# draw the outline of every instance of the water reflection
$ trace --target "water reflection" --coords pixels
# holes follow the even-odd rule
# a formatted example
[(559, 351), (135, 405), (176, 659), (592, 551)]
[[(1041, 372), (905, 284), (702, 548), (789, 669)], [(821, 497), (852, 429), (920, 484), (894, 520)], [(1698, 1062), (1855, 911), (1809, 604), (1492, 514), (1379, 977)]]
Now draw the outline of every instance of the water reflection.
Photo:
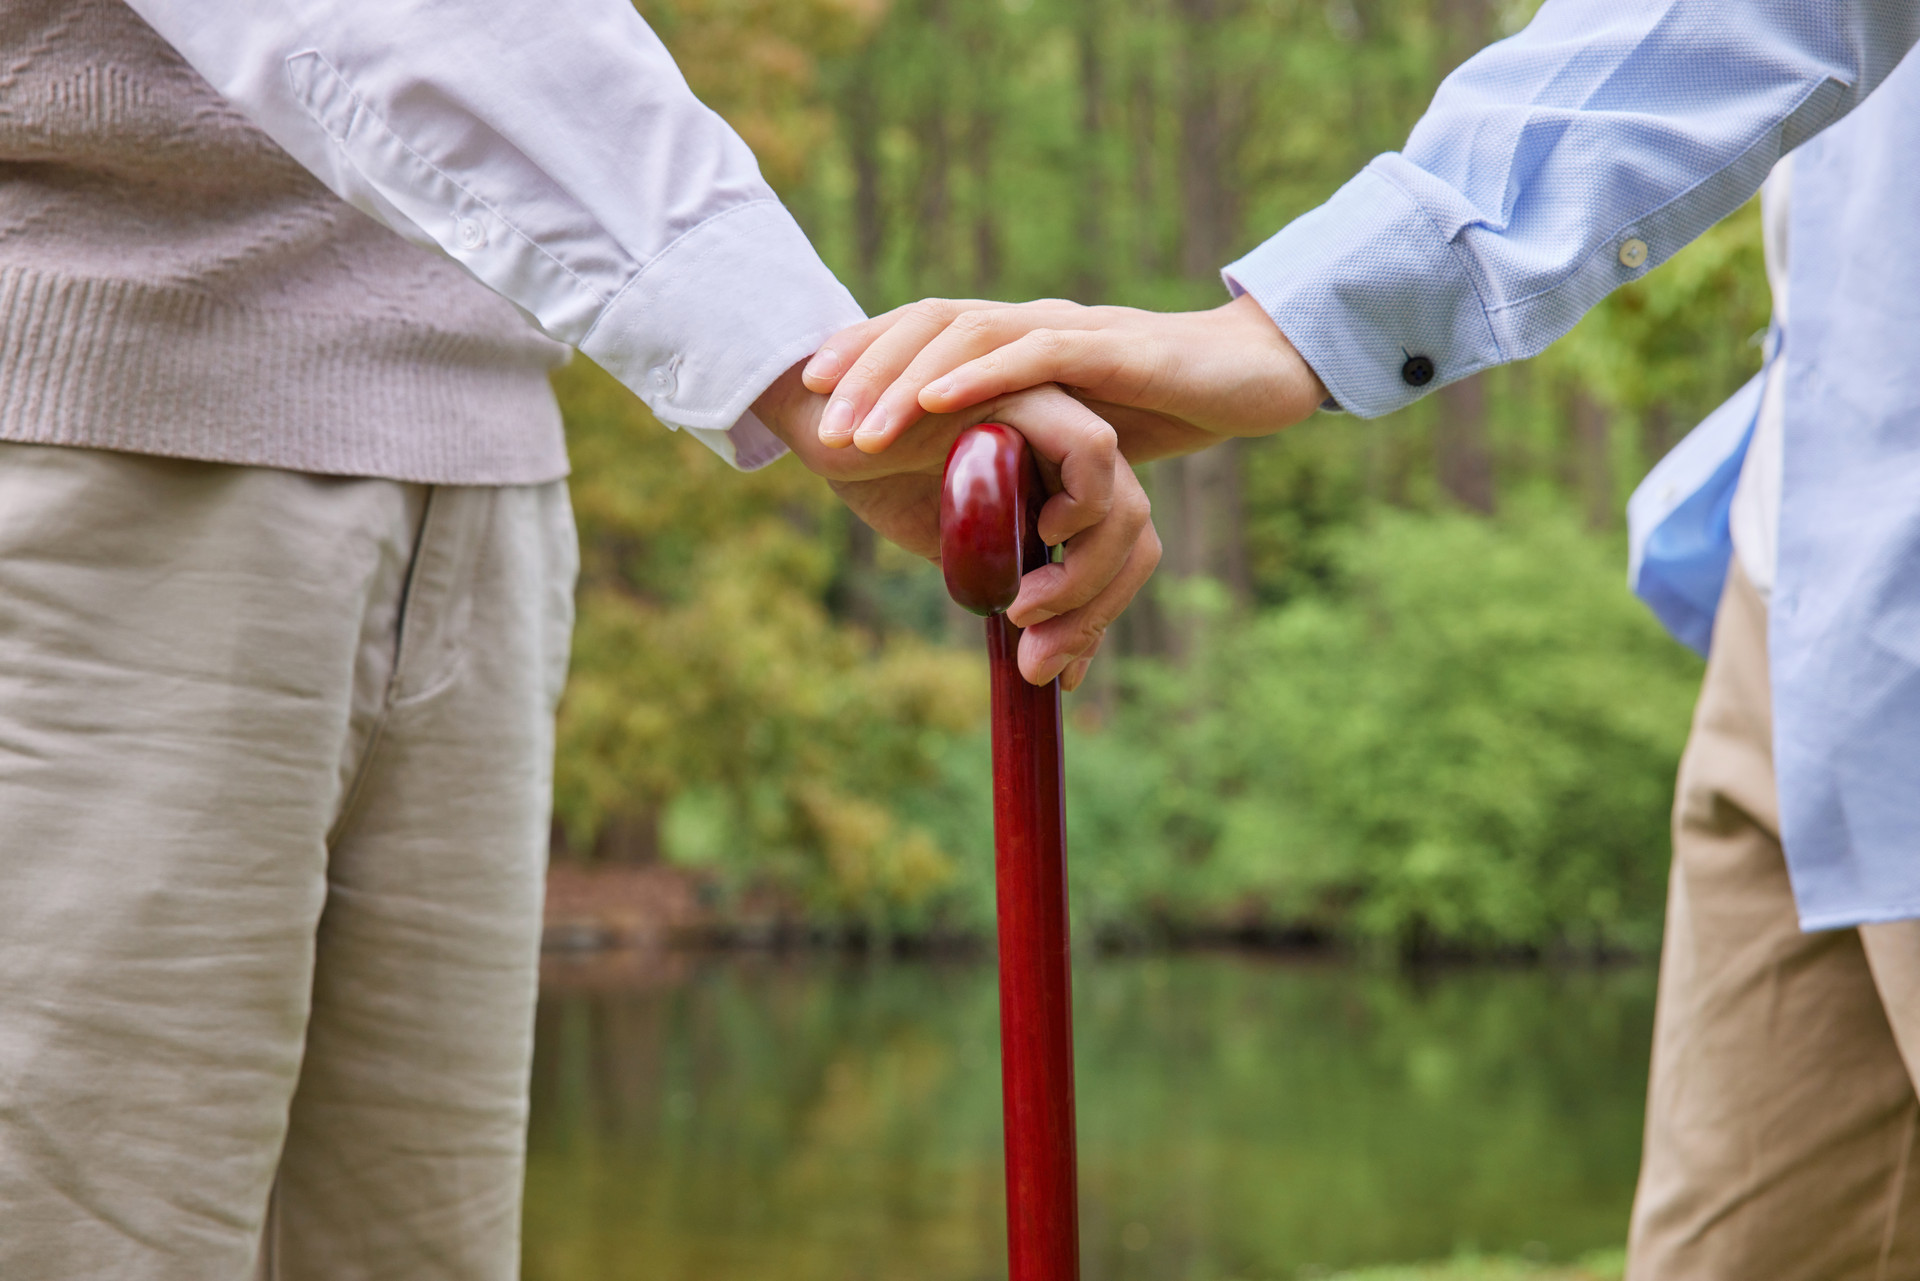
[[(1083, 1239), (1086, 1278), (1288, 1278), (1373, 1262), (1440, 1257), (1466, 1247), (1570, 1255), (1621, 1241), (1635, 1171), (1652, 1002), (1652, 972), (1455, 971), (1422, 980), (1345, 968), (1209, 954), (1081, 962), (1076, 979)], [(552, 969), (540, 1011), (527, 1197), (526, 1272), (529, 1281), (847, 1281), (877, 1277), (943, 1281), (1004, 1276), (994, 975), (986, 965), (807, 958), (664, 956)]]

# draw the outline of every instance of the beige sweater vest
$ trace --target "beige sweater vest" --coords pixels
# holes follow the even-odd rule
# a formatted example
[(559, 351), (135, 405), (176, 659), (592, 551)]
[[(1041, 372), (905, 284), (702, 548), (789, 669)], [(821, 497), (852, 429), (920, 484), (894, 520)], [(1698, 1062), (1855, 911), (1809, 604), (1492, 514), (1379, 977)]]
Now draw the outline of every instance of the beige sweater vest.
[(223, 99), (120, 0), (0, 0), (0, 440), (98, 448), (315, 472), (464, 485), (547, 482), (566, 473), (565, 447), (546, 373), (568, 354), (453, 262), (411, 244), (336, 198)]

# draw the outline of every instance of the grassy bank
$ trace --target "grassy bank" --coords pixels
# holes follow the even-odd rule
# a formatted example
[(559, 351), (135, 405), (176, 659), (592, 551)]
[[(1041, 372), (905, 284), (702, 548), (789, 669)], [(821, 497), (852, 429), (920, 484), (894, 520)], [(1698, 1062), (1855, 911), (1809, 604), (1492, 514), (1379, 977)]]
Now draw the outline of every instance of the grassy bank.
[(1508, 1256), (1492, 1257), (1466, 1256), (1445, 1262), (1374, 1268), (1336, 1274), (1332, 1281), (1620, 1281), (1624, 1268), (1624, 1254), (1617, 1251), (1607, 1251), (1588, 1256), (1570, 1265), (1540, 1263)]

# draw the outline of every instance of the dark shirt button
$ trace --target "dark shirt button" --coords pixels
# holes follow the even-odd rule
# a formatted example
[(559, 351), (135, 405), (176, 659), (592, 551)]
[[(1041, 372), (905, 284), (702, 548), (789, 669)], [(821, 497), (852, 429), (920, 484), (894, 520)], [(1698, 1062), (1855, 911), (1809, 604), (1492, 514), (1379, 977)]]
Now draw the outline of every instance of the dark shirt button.
[(1435, 374), (1435, 367), (1431, 359), (1424, 355), (1415, 355), (1409, 357), (1402, 366), (1401, 375), (1405, 383), (1414, 387), (1424, 386), (1432, 380)]

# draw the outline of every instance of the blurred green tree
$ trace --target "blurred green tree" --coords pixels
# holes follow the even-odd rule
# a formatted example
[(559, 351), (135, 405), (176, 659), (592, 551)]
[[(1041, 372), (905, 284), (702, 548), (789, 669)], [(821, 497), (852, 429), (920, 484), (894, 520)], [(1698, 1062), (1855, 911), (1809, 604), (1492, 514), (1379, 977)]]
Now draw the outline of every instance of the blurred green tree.
[(559, 721), (556, 809), (558, 839), (567, 853), (616, 859), (670, 858), (711, 866), (734, 890), (774, 887), (829, 919), (883, 922), (904, 919), (952, 878), (951, 857), (921, 828), (901, 821), (887, 803), (903, 785), (929, 776), (931, 743), (977, 724), (985, 701), (982, 663), (905, 634), (877, 647), (871, 632), (833, 617), (825, 604), (836, 566), (823, 531), (846, 517), (815, 479), (791, 464), (739, 476), (688, 436), (666, 432), (618, 383), (578, 361), (558, 377), (576, 471), (573, 490), (583, 552), (573, 669)]

